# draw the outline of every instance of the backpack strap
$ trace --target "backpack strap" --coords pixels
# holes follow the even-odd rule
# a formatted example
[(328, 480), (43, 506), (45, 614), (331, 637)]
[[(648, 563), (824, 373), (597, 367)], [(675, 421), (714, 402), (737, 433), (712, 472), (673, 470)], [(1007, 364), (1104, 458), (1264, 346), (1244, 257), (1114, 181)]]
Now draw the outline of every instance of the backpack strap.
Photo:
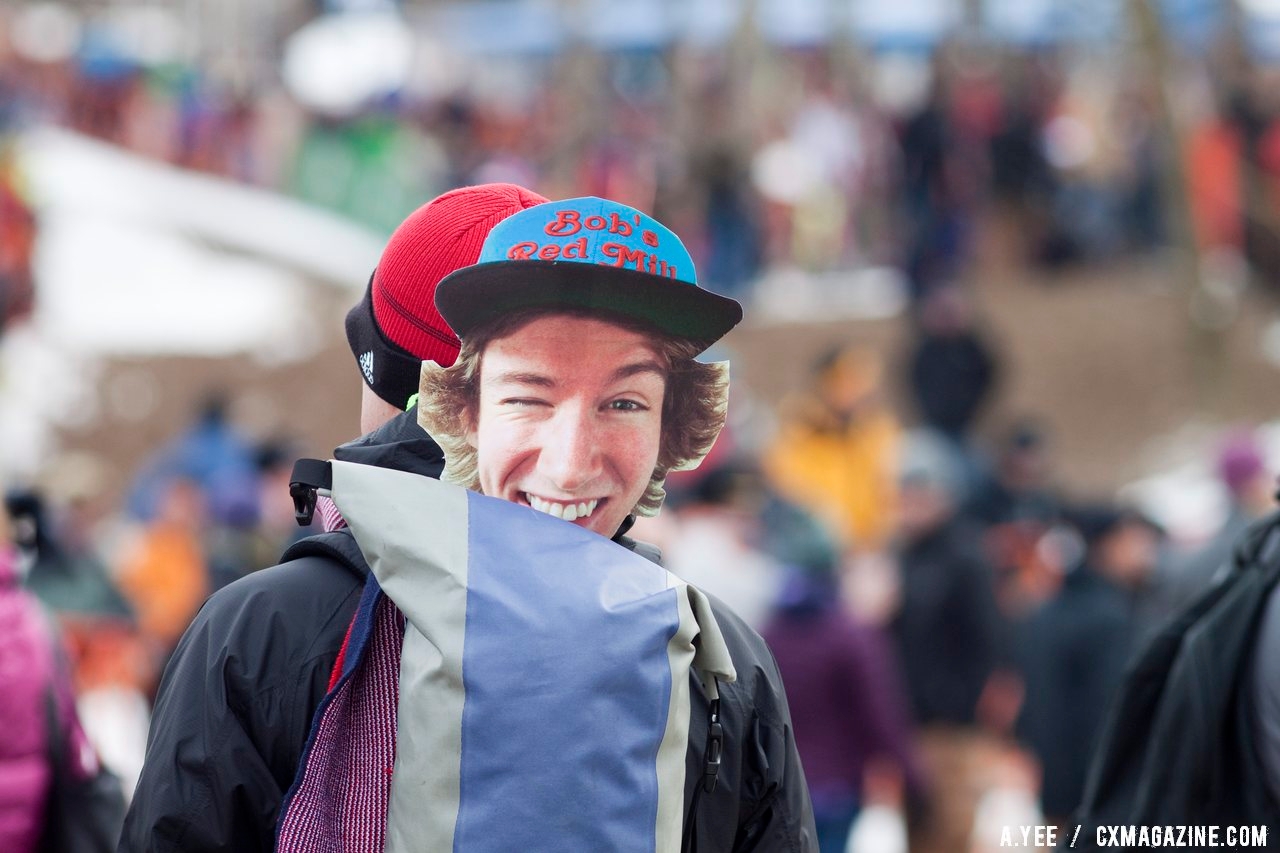
[(703, 754), (703, 776), (696, 784), (685, 813), (681, 849), (681, 853), (696, 853), (699, 806), (703, 793), (712, 793), (717, 787), (719, 770), (721, 765), (724, 745), (724, 730), (720, 718), (719, 684), (714, 675), (702, 680), (708, 689), (708, 723), (707, 736)]

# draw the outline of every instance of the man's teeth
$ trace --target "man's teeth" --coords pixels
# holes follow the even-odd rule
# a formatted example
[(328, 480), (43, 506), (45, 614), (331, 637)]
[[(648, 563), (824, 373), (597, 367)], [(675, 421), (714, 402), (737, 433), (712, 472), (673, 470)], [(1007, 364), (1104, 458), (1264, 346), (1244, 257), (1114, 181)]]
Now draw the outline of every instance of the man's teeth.
[(594, 511), (599, 503), (599, 499), (575, 503), (563, 503), (548, 501), (531, 494), (527, 494), (529, 504), (534, 509), (564, 520), (572, 522), (579, 518), (589, 517)]

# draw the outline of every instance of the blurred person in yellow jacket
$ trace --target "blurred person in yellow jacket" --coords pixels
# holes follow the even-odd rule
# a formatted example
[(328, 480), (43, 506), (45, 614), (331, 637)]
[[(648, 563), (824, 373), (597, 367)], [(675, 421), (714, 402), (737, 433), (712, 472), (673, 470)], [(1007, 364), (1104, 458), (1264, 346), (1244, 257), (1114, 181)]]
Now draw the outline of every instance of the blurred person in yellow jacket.
[(816, 363), (808, 389), (784, 402), (780, 432), (764, 457), (767, 473), (781, 493), (825, 521), (844, 543), (863, 551), (879, 550), (891, 531), (896, 500), (896, 469), (901, 427), (881, 395), (883, 363), (879, 355), (866, 346), (846, 345), (831, 351)]

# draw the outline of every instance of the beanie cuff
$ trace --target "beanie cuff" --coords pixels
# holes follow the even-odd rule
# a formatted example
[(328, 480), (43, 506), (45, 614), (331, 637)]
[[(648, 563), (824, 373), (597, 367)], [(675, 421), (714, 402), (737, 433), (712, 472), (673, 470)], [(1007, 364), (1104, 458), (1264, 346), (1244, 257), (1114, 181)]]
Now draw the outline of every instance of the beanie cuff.
[(372, 301), (373, 276), (361, 301), (347, 313), (345, 325), (348, 342), (366, 384), (382, 399), (391, 405), (401, 409), (406, 407), (411, 396), (418, 391), (421, 360), (388, 339), (376, 322)]

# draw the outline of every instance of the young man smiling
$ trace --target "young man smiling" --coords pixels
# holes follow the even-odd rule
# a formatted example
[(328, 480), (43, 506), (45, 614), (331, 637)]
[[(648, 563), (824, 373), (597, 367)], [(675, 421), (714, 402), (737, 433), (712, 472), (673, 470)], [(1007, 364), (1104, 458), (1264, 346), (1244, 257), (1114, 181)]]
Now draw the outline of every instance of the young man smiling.
[(521, 308), (468, 334), (456, 371), (425, 370), (420, 416), (427, 431), (439, 436), (449, 461), (447, 479), (478, 491), (537, 509), (611, 538), (624, 528), (632, 514), (653, 514), (661, 506), (666, 473), (696, 464), (709, 450), (725, 421), (726, 365), (701, 363), (692, 359), (706, 343), (679, 338), (615, 311), (551, 305)]
[[(552, 314), (532, 320), (528, 325), (488, 345), (475, 428), (468, 431), (468, 441), (477, 448), (479, 485), (484, 493), (521, 503), (610, 537), (641, 497), (656, 464), (661, 428), (661, 404), (665, 391), (665, 368), (646, 335), (601, 320)], [(580, 342), (585, 353), (575, 352)]]
[[(692, 677), (652, 690), (624, 655), (607, 656), (633, 621), (617, 597), (642, 588), (654, 554), (624, 535), (633, 514), (657, 512), (667, 471), (697, 464), (724, 424), (725, 368), (693, 358), (730, 329), (742, 316), (737, 304), (696, 287), (692, 264), (675, 235), (638, 211), (598, 199), (545, 203), (506, 218), (485, 239), (478, 262), (449, 276), (438, 285), (436, 307), (463, 343), (457, 361), (447, 370), (425, 362), (418, 414), (443, 450), (452, 482), (588, 529), (597, 538), (499, 501), (486, 502), (521, 517), (475, 534), (508, 556), (483, 566), (501, 594), (469, 596), (470, 584), (483, 574), (468, 564), (460, 587), (441, 583), (410, 551), (459, 531), (473, 534), (468, 523), (450, 526), (423, 503), (372, 493), (377, 509), (349, 514), (339, 487), (331, 495), (354, 528), (342, 552), (364, 584), (346, 597), (341, 611), (297, 630), (282, 618), (325, 585), (300, 579), (287, 601), (261, 585), (211, 604), (200, 641), (212, 648), (242, 624), (264, 625), (260, 647), (191, 658), (191, 669), (207, 660), (209, 686), (186, 697), (176, 718), (165, 751), (148, 755), (159, 779), (161, 767), (191, 781), (176, 791), (152, 793), (174, 807), (153, 815), (121, 850), (651, 850), (791, 852), (815, 850), (813, 820), (778, 671), (762, 640), (733, 614), (712, 601), (698, 649), (722, 650), (708, 686)], [(583, 599), (574, 579), (606, 565), (632, 572), (602, 591), (608, 631), (588, 640), (582, 622), (552, 625), (573, 638), (546, 651), (536, 619)], [(463, 701), (455, 688), (464, 680), (460, 652), (494, 651), (487, 659), (500, 673), (487, 690), (470, 690)], [(624, 735), (649, 713), (679, 696), (684, 713), (667, 715), (661, 741), (638, 748)], [(487, 740), (537, 754), (468, 776), (469, 760)], [(232, 724), (212, 733), (177, 716), (199, 716), (205, 706), (229, 707)], [(533, 614), (535, 630), (518, 636), (506, 612), (485, 622), (484, 607), (510, 602), (517, 618)], [(279, 677), (282, 646), (300, 646), (305, 678)], [(522, 579), (549, 577), (547, 599), (526, 596)], [(667, 770), (673, 755), (680, 783), (663, 789), (653, 758)], [(567, 742), (542, 736), (542, 718), (570, 733)], [(583, 688), (586, 668), (606, 675), (599, 690)], [(656, 847), (644, 840), (676, 830), (677, 844)], [(241, 690), (270, 672), (272, 689)], [(462, 729), (496, 708), (494, 724)], [(393, 482), (440, 485), (409, 473)], [(661, 642), (657, 662), (666, 667), (668, 635)], [(336, 471), (378, 466), (333, 462)], [(584, 837), (611, 839), (609, 843), (578, 843)]]
[[(444, 480), (552, 515), (644, 554), (625, 534), (635, 515), (652, 515), (660, 509), (667, 472), (695, 466), (711, 447), (726, 418), (727, 364), (706, 364), (694, 359), (741, 320), (739, 304), (698, 287), (688, 253), (673, 232), (634, 209), (594, 197), (536, 205), (501, 222), (487, 238), (478, 263), (446, 277), (437, 290), (437, 307), (462, 340), (459, 359), (447, 370), (424, 363), (419, 402), (419, 420), (445, 451)], [(720, 722), (724, 730), (721, 785), (702, 791), (708, 698), (695, 689), (690, 726), (685, 824), (688, 850), (816, 851), (812, 813), (777, 667), (764, 642), (733, 613), (713, 600), (712, 609), (739, 678), (721, 687)]]

